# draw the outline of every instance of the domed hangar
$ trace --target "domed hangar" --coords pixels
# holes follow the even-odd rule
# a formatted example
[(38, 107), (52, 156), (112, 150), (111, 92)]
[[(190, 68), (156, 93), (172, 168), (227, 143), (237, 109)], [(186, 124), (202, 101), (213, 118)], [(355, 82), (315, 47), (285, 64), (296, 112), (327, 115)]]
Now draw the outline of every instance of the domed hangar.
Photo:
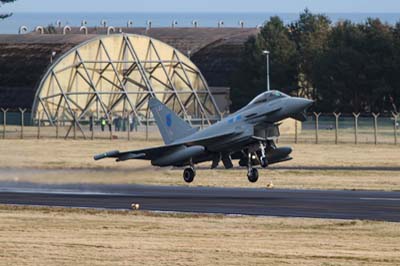
[(131, 34), (114, 34), (116, 35), (99, 36), (89, 40), (71, 49), (50, 66), (40, 83), (35, 96), (32, 113), (34, 119), (53, 124), (57, 121), (71, 121), (75, 118), (78, 124), (89, 120), (90, 116), (96, 119), (103, 117), (110, 119), (114, 114), (124, 116), (130, 114), (136, 115), (140, 121), (144, 121), (149, 114), (147, 106), (148, 99), (154, 96), (165, 103), (179, 115), (187, 119), (202, 118), (209, 122), (213, 118), (219, 118), (220, 113), (204, 78), (198, 68), (185, 55), (174, 48), (162, 42), (146, 36)]

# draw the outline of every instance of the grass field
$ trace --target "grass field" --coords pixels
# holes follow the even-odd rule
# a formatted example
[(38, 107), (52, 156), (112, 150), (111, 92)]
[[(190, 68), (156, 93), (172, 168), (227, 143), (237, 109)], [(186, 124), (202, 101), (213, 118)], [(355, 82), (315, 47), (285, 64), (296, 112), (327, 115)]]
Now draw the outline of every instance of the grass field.
[[(209, 170), (209, 164), (200, 165), (197, 177), (192, 186), (265, 187), (272, 181), (277, 188), (356, 189), (400, 190), (400, 171), (388, 171), (388, 167), (400, 167), (400, 146), (388, 145), (368, 145), (298, 144), (293, 146), (294, 150), (293, 154), (294, 160), (276, 165), (274, 169), (262, 170), (259, 182), (251, 185), (246, 179), (246, 169), (237, 168), (230, 170)], [(160, 168), (151, 167), (149, 162), (139, 161), (132, 161), (117, 163), (112, 159), (95, 162), (92, 158), (94, 154), (116, 149), (123, 150), (139, 149), (151, 146), (163, 145), (159, 140), (146, 141), (142, 139), (130, 142), (101, 140), (91, 141), (53, 140), (0, 140), (0, 161), (0, 180), (9, 180), (54, 183), (120, 183), (143, 184), (172, 185), (187, 185), (182, 181), (182, 169)], [(330, 167), (330, 169), (320, 169), (320, 167)], [(286, 145), (280, 142), (280, 146)], [(300, 168), (309, 167), (305, 170)]]
[(36, 208), (0, 206), (0, 264), (5, 265), (347, 265), (400, 265), (400, 233), (397, 223), (289, 218), (235, 217), (175, 214), (159, 214), (140, 212), (118, 212), (87, 210)]
[[(0, 265), (310, 265), (336, 266), (341, 265), (400, 265), (400, 232), (398, 223), (317, 219), (236, 216), (149, 213), (140, 211), (111, 211), (57, 208), (0, 206)], [(294, 160), (277, 165), (274, 169), (262, 170), (259, 183), (251, 184), (247, 181), (245, 169), (209, 170), (209, 164), (201, 164), (193, 186), (264, 187), (272, 181), (276, 188), (363, 189), (400, 190), (400, 172), (388, 169), (400, 167), (399, 145), (338, 145), (328, 144), (316, 145), (292, 144)], [(0, 140), (0, 181), (8, 180), (50, 183), (117, 183), (183, 185), (181, 169), (151, 167), (148, 162), (132, 161), (120, 163), (110, 160), (94, 162), (92, 158), (94, 154), (116, 149), (123, 150), (138, 149), (162, 144), (156, 137), (147, 142), (142, 138), (130, 142), (119, 140), (115, 141), (103, 140), (90, 141), (76, 140)]]

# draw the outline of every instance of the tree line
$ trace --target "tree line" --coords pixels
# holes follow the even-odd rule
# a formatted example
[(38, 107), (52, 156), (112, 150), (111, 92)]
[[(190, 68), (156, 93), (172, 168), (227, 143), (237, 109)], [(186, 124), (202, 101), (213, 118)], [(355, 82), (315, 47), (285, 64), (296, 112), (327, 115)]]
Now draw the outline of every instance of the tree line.
[(257, 36), (251, 36), (245, 44), (241, 57), (241, 64), (231, 80), (233, 110), (237, 109), (245, 104), (256, 95), (266, 90), (266, 58), (263, 54), (264, 49), (270, 51), (270, 67), (271, 87), (293, 95), (305, 97), (315, 100), (315, 104), (313, 108), (317, 111), (326, 112), (340, 111), (345, 113), (358, 112), (397, 112), (397, 107), (400, 101), (400, 22), (395, 25), (390, 25), (374, 18), (368, 18), (364, 23), (354, 23), (348, 20), (341, 21), (334, 24), (326, 15), (312, 13), (306, 9), (296, 21), (287, 25), (277, 16), (270, 18), (264, 25)]

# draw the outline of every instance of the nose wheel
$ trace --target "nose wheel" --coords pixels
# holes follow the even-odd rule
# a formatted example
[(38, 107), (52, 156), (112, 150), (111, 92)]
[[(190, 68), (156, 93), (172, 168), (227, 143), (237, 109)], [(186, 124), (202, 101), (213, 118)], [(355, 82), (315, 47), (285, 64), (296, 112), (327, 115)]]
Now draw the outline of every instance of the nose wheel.
[(258, 181), (259, 175), (258, 170), (255, 168), (250, 168), (248, 171), (247, 177), (248, 177), (249, 182), (254, 183)]

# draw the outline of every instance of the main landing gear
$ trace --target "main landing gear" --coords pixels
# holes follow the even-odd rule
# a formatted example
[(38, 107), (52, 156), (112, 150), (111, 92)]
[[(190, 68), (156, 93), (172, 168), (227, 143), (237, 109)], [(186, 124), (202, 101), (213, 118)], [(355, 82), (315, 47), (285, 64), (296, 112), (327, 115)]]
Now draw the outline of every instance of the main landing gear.
[(253, 183), (257, 182), (259, 177), (258, 170), (252, 166), (252, 153), (249, 152), (248, 155), (248, 171), (247, 175), (249, 182)]
[(193, 163), (191, 159), (190, 166), (191, 167), (186, 168), (183, 173), (184, 182), (189, 183), (193, 182), (194, 178), (195, 178), (196, 174), (195, 168)]
[(183, 173), (183, 177), (185, 182), (188, 183), (194, 182), (193, 181), (195, 177), (196, 173), (196, 172), (194, 168), (190, 167), (188, 168), (186, 168)]
[(268, 166), (268, 161), (266, 155), (266, 148), (263, 143), (264, 142), (260, 142), (261, 157), (260, 158), (260, 164), (262, 168), (267, 168)]
[(259, 142), (259, 150), (261, 154), (254, 153), (254, 154), (250, 151), (248, 151), (247, 167), (248, 171), (247, 175), (248, 179), (251, 183), (254, 183), (258, 181), (259, 175), (258, 171), (257, 169), (253, 167), (253, 161), (256, 160), (258, 155), (258, 161), (262, 168), (267, 168), (268, 166), (268, 162), (266, 154), (266, 148), (263, 142)]
[(259, 175), (258, 170), (255, 168), (251, 168), (247, 170), (249, 171), (248, 172), (247, 174), (249, 182), (254, 183), (258, 181)]

